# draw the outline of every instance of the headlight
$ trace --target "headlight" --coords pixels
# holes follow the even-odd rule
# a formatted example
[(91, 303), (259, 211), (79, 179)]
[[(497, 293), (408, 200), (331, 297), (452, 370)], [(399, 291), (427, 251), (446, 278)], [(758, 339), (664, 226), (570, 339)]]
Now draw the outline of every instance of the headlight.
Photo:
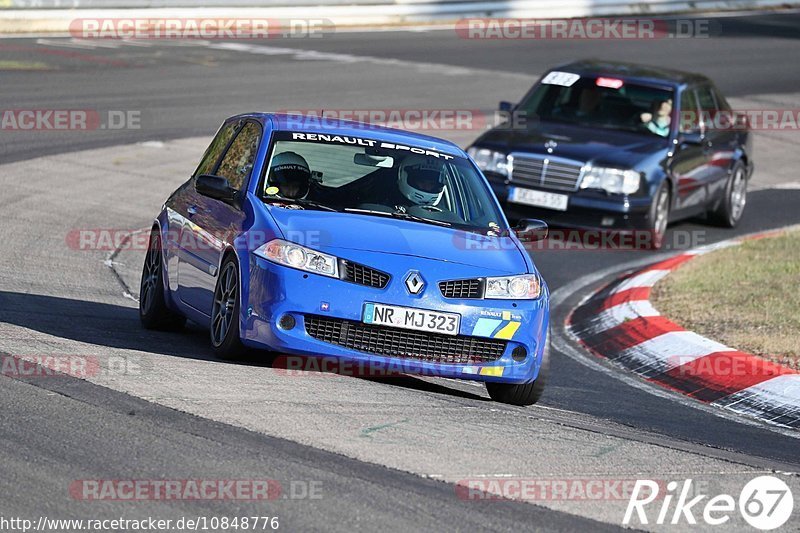
[(512, 158), (504, 153), (493, 151), (489, 149), (472, 147), (467, 150), (468, 155), (472, 158), (480, 169), (485, 172), (491, 172), (503, 175), (508, 177), (511, 173), (511, 166)]
[(307, 248), (294, 243), (279, 239), (275, 239), (259, 247), (254, 253), (258, 256), (270, 261), (294, 268), (332, 277), (338, 277), (338, 261), (336, 257)]
[(615, 193), (632, 194), (639, 190), (641, 180), (639, 172), (632, 170), (627, 170), (611, 168), (595, 167), (589, 167), (585, 173), (580, 186), (581, 189), (593, 188), (602, 189), (611, 193)]
[(538, 275), (519, 275), (514, 276), (486, 278), (484, 294), (484, 298), (511, 299), (537, 299), (541, 294), (541, 284)]

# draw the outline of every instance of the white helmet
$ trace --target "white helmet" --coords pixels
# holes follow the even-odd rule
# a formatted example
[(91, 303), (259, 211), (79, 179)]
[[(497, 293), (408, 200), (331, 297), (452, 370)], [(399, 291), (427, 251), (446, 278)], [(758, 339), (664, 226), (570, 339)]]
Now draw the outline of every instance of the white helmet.
[(437, 204), (443, 195), (444, 183), (444, 166), (436, 157), (412, 154), (402, 161), (398, 170), (398, 183), (400, 192), (414, 204), (422, 206), (431, 206)]

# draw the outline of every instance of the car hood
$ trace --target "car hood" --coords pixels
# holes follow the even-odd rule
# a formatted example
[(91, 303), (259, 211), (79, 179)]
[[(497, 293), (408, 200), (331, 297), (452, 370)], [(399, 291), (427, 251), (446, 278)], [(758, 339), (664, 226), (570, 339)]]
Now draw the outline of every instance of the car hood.
[(357, 214), (272, 207), (269, 210), (285, 239), (315, 249), (357, 261), (357, 254), (342, 252), (348, 250), (380, 253), (429, 259), (476, 267), (476, 275), (493, 275), (527, 273), (527, 264), (515, 240), (508, 237), (488, 237), (424, 223)]
[(627, 166), (634, 166), (641, 160), (650, 156), (656, 151), (669, 149), (669, 139), (641, 134), (605, 129), (581, 127), (556, 123), (538, 122), (525, 129), (505, 129), (499, 128), (488, 131), (475, 141), (474, 145), (508, 153), (515, 151), (548, 154), (544, 144), (551, 140), (558, 144), (549, 155), (587, 162)]

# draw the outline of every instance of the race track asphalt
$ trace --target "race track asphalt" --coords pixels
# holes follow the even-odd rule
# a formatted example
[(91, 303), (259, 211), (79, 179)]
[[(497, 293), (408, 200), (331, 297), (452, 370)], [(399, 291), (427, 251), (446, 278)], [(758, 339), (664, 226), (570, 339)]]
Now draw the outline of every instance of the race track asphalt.
[[(541, 501), (536, 504), (460, 501), (451, 483), (466, 478), (505, 475), (530, 478), (637, 477), (681, 479), (695, 475), (727, 488), (766, 470), (800, 471), (800, 440), (757, 425), (741, 423), (627, 383), (566, 356), (555, 354), (550, 382), (541, 405), (527, 410), (489, 403), (482, 387), (434, 379), (370, 380), (322, 377), (290, 379), (260, 360), (238, 365), (213, 361), (204, 332), (194, 327), (179, 335), (150, 334), (139, 329), (135, 308), (103, 261), (107, 253), (69, 249), (64, 236), (73, 228), (145, 228), (168, 193), (186, 178), (219, 122), (229, 114), (256, 109), (493, 109), (498, 101), (518, 98), (544, 69), (555, 63), (588, 56), (648, 62), (708, 73), (730, 96), (748, 101), (795, 102), (800, 73), (791, 66), (800, 49), (800, 16), (783, 14), (719, 19), (719, 36), (708, 40), (605, 42), (466, 42), (447, 31), (338, 34), (311, 41), (247, 43), (248, 49), (200, 44), (149, 43), (143, 46), (94, 47), (59, 38), (0, 39), (0, 54), (7, 63), (48, 70), (1, 70), (0, 109), (46, 108), (135, 111), (141, 118), (141, 128), (84, 132), (0, 131), (0, 213), (0, 353), (22, 356), (57, 354), (113, 355), (140, 361), (145, 375), (99, 376), (88, 381), (65, 377), (11, 379), (0, 376), (3, 416), (0, 420), (0, 515), (76, 517), (228, 515), (279, 513), (288, 529), (506, 529), (593, 530), (621, 523), (620, 502)], [(75, 479), (260, 478), (321, 481), (323, 499), (281, 500), (267, 504), (204, 502), (87, 502), (72, 500), (67, 489)], [(800, 190), (766, 188), (752, 193), (745, 218), (735, 232), (707, 226), (698, 220), (673, 225), (672, 234), (688, 233), (706, 242), (800, 222)], [(540, 251), (533, 255), (553, 291), (568, 287), (578, 278), (645, 258), (645, 251)], [(789, 143), (756, 170), (772, 175), (799, 162)], [(123, 281), (134, 286), (142, 253), (131, 252), (119, 267)], [(479, 132), (470, 130), (441, 133), (465, 146)], [(554, 320), (564, 319), (567, 307), (554, 309)]]

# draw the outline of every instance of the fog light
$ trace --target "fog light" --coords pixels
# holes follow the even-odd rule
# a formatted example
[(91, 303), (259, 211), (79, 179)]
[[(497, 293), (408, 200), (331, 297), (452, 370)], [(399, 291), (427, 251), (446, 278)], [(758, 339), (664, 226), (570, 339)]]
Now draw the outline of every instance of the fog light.
[(512, 353), (512, 357), (514, 361), (520, 362), (524, 361), (527, 356), (527, 351), (524, 346), (518, 346), (513, 349)]
[(278, 324), (279, 327), (284, 330), (290, 330), (294, 328), (296, 324), (296, 320), (291, 314), (285, 314), (280, 317)]
[(601, 221), (601, 225), (604, 226), (611, 226), (615, 223), (615, 218), (613, 217), (605, 216), (607, 217), (602, 217)]

